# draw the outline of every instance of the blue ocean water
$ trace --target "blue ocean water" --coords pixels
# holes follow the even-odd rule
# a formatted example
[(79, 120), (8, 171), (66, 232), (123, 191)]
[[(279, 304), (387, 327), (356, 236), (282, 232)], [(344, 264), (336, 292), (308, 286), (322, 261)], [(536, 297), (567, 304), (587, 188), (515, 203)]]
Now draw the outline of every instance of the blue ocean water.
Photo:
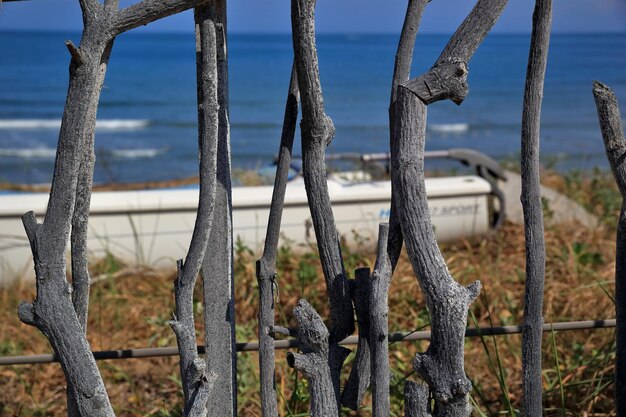
[[(97, 157), (96, 182), (160, 180), (190, 176), (197, 172), (197, 151), (195, 77), (195, 51), (193, 34), (124, 34), (116, 40), (100, 102), (96, 140)], [(50, 181), (54, 160), (54, 151), (67, 88), (69, 57), (63, 42), (69, 38), (78, 44), (80, 33), (54, 33), (0, 32), (0, 181), (40, 183)], [(545, 90), (542, 124), (542, 153), (546, 161), (564, 169), (606, 166), (591, 88), (594, 78), (611, 86), (626, 107), (626, 34), (557, 35), (552, 38)], [(482, 151), (496, 158), (515, 158), (519, 153), (521, 108), (530, 35), (492, 35), (487, 38), (470, 63), (470, 94), (461, 106), (442, 102), (429, 106), (428, 149), (467, 147)], [(321, 35), (317, 37), (321, 79), (327, 112), (333, 119), (338, 132), (328, 152), (388, 152), (387, 110), (397, 35)], [(234, 35), (229, 36), (230, 84), (233, 166), (246, 169), (255, 168), (270, 162), (277, 151), (292, 60), (291, 38), (286, 35)], [(443, 35), (419, 35), (414, 56), (413, 75), (420, 74), (432, 65), (449, 38)]]

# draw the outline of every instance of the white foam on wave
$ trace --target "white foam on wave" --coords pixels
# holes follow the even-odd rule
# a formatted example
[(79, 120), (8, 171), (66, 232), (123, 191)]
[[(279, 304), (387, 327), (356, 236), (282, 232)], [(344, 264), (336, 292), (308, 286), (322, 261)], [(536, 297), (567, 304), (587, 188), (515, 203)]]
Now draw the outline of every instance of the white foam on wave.
[(147, 148), (145, 149), (115, 149), (107, 151), (111, 155), (115, 157), (122, 158), (127, 158), (131, 159), (140, 158), (152, 158), (166, 151), (162, 148)]
[(56, 154), (56, 149), (52, 148), (33, 148), (29, 149), (13, 148), (0, 148), (0, 157), (10, 157), (26, 159), (37, 158), (54, 158)]
[[(49, 119), (5, 119), (0, 121), (0, 129), (7, 130), (31, 130), (54, 129), (60, 128), (61, 124), (61, 120)], [(96, 121), (96, 128), (100, 130), (132, 130), (146, 128), (149, 124), (149, 120), (139, 119), (105, 119)]]
[(428, 125), (428, 129), (434, 132), (443, 133), (463, 133), (468, 131), (471, 126), (467, 123), (452, 123), (448, 124), (432, 124)]

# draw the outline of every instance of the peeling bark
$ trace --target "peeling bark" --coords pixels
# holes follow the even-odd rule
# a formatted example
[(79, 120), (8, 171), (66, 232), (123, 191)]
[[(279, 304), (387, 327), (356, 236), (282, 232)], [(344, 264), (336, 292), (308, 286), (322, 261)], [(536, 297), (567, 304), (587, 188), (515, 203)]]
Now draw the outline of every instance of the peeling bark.
[(607, 158), (622, 197), (622, 205), (617, 226), (616, 239), (615, 299), (616, 321), (616, 346), (615, 385), (615, 400), (617, 417), (626, 417), (626, 143), (620, 110), (616, 97), (609, 87), (595, 80), (593, 90), (601, 130), (605, 147)]
[(295, 65), (292, 69), (288, 95), (285, 110), (278, 160), (263, 254), (256, 264), (256, 275), (259, 288), (259, 304), (258, 321), (260, 387), (262, 415), (266, 417), (277, 416), (277, 396), (275, 382), (275, 362), (273, 330), (275, 313), (274, 308), (274, 288), (276, 276), (276, 253), (278, 245), (283, 207), (298, 113), (299, 93)]
[(206, 350), (205, 360), (207, 365), (207, 372), (217, 374), (213, 394), (209, 399), (207, 417), (229, 417), (237, 415), (237, 393), (235, 331), (235, 309), (234, 302), (232, 210), (230, 132), (228, 90), (228, 74), (226, 0), (217, 0), (198, 8), (197, 13), (202, 14), (203, 18), (214, 22), (216, 30), (219, 119), (216, 202), (215, 210), (209, 243), (202, 267), (204, 302), (204, 320), (205, 332), (204, 339)]
[(546, 258), (544, 232), (543, 211), (541, 196), (539, 154), (541, 107), (550, 36), (552, 13), (552, 0), (536, 0), (533, 18), (533, 25), (527, 71), (522, 120), (521, 141), (521, 172), (522, 182), (521, 199), (524, 217), (526, 252), (526, 277), (522, 342), (522, 366), (523, 408), (526, 416), (539, 416), (543, 413), (542, 398), (541, 348), (543, 319), (543, 300)]

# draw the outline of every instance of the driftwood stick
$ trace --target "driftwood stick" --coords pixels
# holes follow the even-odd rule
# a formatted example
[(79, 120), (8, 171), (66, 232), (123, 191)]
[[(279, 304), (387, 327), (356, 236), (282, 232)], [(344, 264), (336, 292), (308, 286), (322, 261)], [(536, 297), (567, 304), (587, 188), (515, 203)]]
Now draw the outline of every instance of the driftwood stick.
[(329, 360), (337, 402), (340, 401), (339, 377), (341, 368), (345, 359), (345, 349), (341, 349), (337, 346), (338, 342), (351, 334), (354, 330), (354, 315), (337, 232), (328, 191), (325, 157), (325, 149), (334, 137), (335, 129), (331, 119), (325, 114), (319, 72), (315, 38), (314, 1), (304, 0), (292, 0), (291, 14), (294, 54), (301, 97), (302, 118), (301, 129), (303, 164), (303, 174), (307, 196), (330, 303), (331, 318)]
[(217, 62), (219, 119), (216, 200), (215, 210), (209, 243), (202, 267), (204, 302), (204, 319), (207, 372), (218, 375), (208, 403), (208, 417), (228, 417), (235, 416), (237, 411), (237, 389), (236, 366), (234, 288), (233, 271), (233, 247), (230, 132), (228, 92), (228, 64), (226, 36), (227, 25), (226, 16), (226, 0), (216, 0), (198, 8), (197, 13), (202, 13), (205, 19), (210, 19), (215, 23), (217, 43)]
[(389, 230), (389, 225), (382, 223), (379, 227), (378, 243), (376, 263), (370, 280), (369, 295), (369, 312), (372, 385), (372, 415), (376, 417), (389, 416), (390, 404), (389, 395), (390, 373), (389, 367), (388, 328), (388, 293), (391, 280), (392, 268), (387, 246)]
[(533, 25), (527, 71), (522, 119), (521, 140), (521, 173), (522, 181), (521, 200), (524, 216), (526, 256), (526, 275), (522, 345), (522, 364), (523, 410), (527, 416), (542, 415), (542, 376), (541, 372), (543, 309), (543, 300), (546, 258), (544, 232), (543, 207), (541, 199), (539, 153), (541, 108), (542, 102), (550, 36), (552, 13), (552, 0), (536, 0), (533, 18)]
[(441, 100), (449, 99), (458, 105), (463, 101), (469, 90), (467, 83), (468, 63), (473, 55), (501, 14), (508, 0), (478, 0), (475, 6), (451, 38), (434, 65), (430, 70), (404, 84), (407, 88), (415, 93), (424, 103), (429, 104)]
[[(393, 140), (395, 123), (395, 109), (396, 91), (399, 84), (409, 80), (411, 67), (413, 58), (413, 53), (416, 36), (424, 9), (429, 0), (409, 0), (395, 58), (390, 98), (389, 115), (390, 144)], [(389, 221), (389, 240), (387, 245), (393, 271), (397, 264), (402, 248), (402, 234), (395, 205), (394, 189), (392, 184), (392, 197)]]
[(259, 301), (258, 324), (260, 384), (262, 416), (267, 417), (278, 416), (277, 403), (277, 395), (275, 383), (275, 366), (274, 339), (273, 335), (275, 311), (274, 302), (274, 289), (276, 274), (276, 253), (278, 245), (283, 207), (298, 113), (299, 92), (295, 67), (292, 67), (289, 89), (285, 110), (278, 160), (263, 254), (256, 264), (256, 275), (259, 288)]
[[(185, 415), (191, 415), (191, 410), (207, 409), (207, 391), (210, 386), (205, 362), (198, 357), (193, 310), (193, 296), (195, 284), (207, 249), (214, 213), (216, 189), (218, 132), (217, 63), (216, 30), (213, 22), (196, 13), (196, 24), (198, 123), (198, 128), (200, 163), (200, 189), (198, 209), (191, 241), (185, 262), (178, 261), (178, 275), (175, 283), (176, 315), (170, 323), (176, 335), (180, 356), (180, 367), (185, 403)], [(204, 400), (204, 404), (195, 403)]]
[[(25, 224), (33, 252), (37, 286), (37, 298), (32, 304), (24, 303), (20, 306), (19, 313), (22, 320), (37, 327), (48, 339), (61, 361), (68, 387), (68, 413), (72, 416), (82, 415), (107, 416), (114, 415), (106, 391), (85, 336), (88, 298), (88, 274), (86, 270), (86, 258), (85, 235), (92, 169), (88, 167), (81, 168), (82, 159), (91, 152), (98, 100), (107, 66), (111, 43), (95, 27), (93, 16), (86, 16), (84, 20), (85, 26), (80, 49), (68, 42), (71, 55), (70, 68), (70, 81), (64, 114), (58, 142), (54, 174), (46, 218), (42, 225), (37, 225), (33, 215), (27, 215)], [(66, 280), (65, 250), (73, 220), (77, 221), (73, 247), (74, 251), (77, 293), (72, 297), (72, 289)], [(85, 3), (85, 15), (91, 6)], [(75, 216), (75, 204), (79, 209)]]
[(293, 313), (299, 325), (298, 332), (301, 353), (288, 353), (287, 359), (289, 366), (302, 372), (309, 382), (309, 390), (311, 394), (310, 409), (310, 417), (325, 417), (340, 416), (332, 381), (331, 372), (328, 359), (329, 355), (329, 333), (321, 318), (312, 306), (304, 300), (300, 300), (294, 309)]
[(429, 389), (427, 384), (423, 382), (418, 382), (406, 380), (404, 386), (405, 408), (405, 417), (432, 417), (429, 401)]
[(442, 414), (446, 416), (468, 416), (470, 412), (467, 398), (472, 385), (464, 372), (464, 338), (468, 308), (480, 291), (480, 281), (475, 282), (467, 288), (460, 285), (451, 277), (436, 241), (427, 205), (424, 178), (424, 153), (427, 107), (419, 98), (401, 85), (397, 91), (396, 112), (396, 143), (391, 147), (392, 180), (398, 191), (396, 202), (408, 255), (423, 292), (431, 315), (432, 335), (431, 343), (425, 353), (417, 354), (413, 364), (415, 370), (428, 384)]
[(114, 13), (110, 21), (110, 31), (112, 36), (116, 36), (122, 33), (138, 27), (146, 25), (157, 20), (192, 8), (207, 3), (208, 0), (143, 0)]
[(616, 235), (615, 303), (616, 315), (616, 346), (615, 385), (615, 398), (617, 417), (626, 417), (626, 161), (626, 143), (620, 110), (616, 97), (609, 87), (595, 80), (593, 88), (593, 92), (608, 161), (622, 197), (622, 206), (620, 212)]
[(394, 198), (408, 255), (423, 292), (431, 315), (432, 339), (427, 351), (416, 356), (413, 365), (415, 370), (428, 384), (436, 405), (437, 415), (453, 416), (468, 416), (471, 411), (468, 400), (471, 384), (464, 371), (463, 336), (465, 332), (468, 308), (480, 292), (480, 281), (476, 282), (467, 287), (461, 286), (451, 277), (437, 244), (429, 215), (424, 182), (424, 154), (427, 114), (427, 105), (447, 98), (460, 105), (469, 90), (466, 81), (468, 62), (505, 7), (507, 0), (478, 0), (477, 4), (455, 33), (433, 67), (423, 75), (398, 86), (396, 94), (395, 125), (391, 143), (392, 185), (396, 191)]
[[(84, 139), (82, 159), (78, 173), (75, 206), (72, 218), (71, 234), (70, 238), (71, 246), (72, 297), (74, 307), (85, 333), (87, 329), (89, 299), (90, 277), (88, 266), (87, 238), (89, 213), (95, 163), (95, 151), (94, 147), (95, 131), (92, 129)], [(108, 63), (113, 45), (111, 40), (104, 49), (101, 60), (104, 64)], [(105, 68), (101, 68), (99, 76), (103, 84)], [(95, 111), (91, 122), (95, 129)]]
[(292, 28), (295, 60), (302, 103), (302, 116), (301, 127), (303, 162), (303, 174), (310, 208), (323, 270), (326, 281), (331, 310), (331, 343), (335, 343), (354, 332), (354, 322), (353, 311), (338, 238), (326, 182), (325, 149), (334, 137), (335, 129), (331, 119), (325, 114), (319, 74), (315, 37), (314, 2), (306, 0), (292, 0)]
[(371, 354), (370, 349), (370, 295), (370, 268), (360, 268), (355, 271), (355, 279), (349, 282), (351, 295), (355, 308), (358, 326), (358, 342), (355, 359), (348, 379), (341, 395), (341, 404), (353, 410), (357, 410), (370, 383), (370, 358)]

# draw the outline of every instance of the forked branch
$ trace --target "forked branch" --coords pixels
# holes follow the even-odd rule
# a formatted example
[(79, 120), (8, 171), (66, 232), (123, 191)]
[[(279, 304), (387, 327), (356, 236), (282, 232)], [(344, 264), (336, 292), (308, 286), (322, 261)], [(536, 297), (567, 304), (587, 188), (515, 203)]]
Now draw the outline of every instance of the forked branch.
[(503, 10), (507, 0), (480, 0), (456, 32), (433, 67), (425, 74), (399, 86), (396, 93), (394, 134), (391, 145), (392, 183), (394, 190), (394, 202), (398, 211), (402, 232), (412, 266), (424, 293), (431, 317), (432, 339), (427, 351), (416, 356), (413, 365), (415, 370), (428, 384), (436, 405), (437, 415), (448, 416), (469, 416), (470, 410), (467, 397), (472, 385), (464, 373), (464, 337), (468, 308), (480, 291), (480, 281), (476, 282), (467, 287), (461, 286), (451, 277), (437, 244), (428, 209), (424, 178), (424, 154), (427, 114), (427, 104), (447, 98), (459, 104), (467, 93), (466, 79), (468, 62)]
[(468, 65), (471, 58), (499, 17), (507, 4), (508, 0), (478, 0), (475, 6), (451, 38), (434, 65), (430, 70), (405, 84), (406, 88), (412, 91), (426, 104), (448, 99), (460, 105), (468, 93), (469, 88), (467, 84)]
[(208, 0), (143, 0), (119, 11), (112, 16), (111, 26), (112, 35), (115, 36), (132, 29), (139, 27), (168, 16), (173, 15), (208, 2)]
[(178, 275), (175, 283), (176, 315), (170, 323), (176, 335), (180, 357), (180, 367), (185, 403), (185, 416), (193, 415), (192, 410), (205, 410), (202, 416), (206, 413), (208, 397), (208, 392), (211, 388), (217, 375), (208, 373), (205, 362), (198, 357), (193, 310), (193, 294), (195, 285), (206, 251), (211, 230), (216, 196), (218, 129), (218, 89), (216, 32), (214, 23), (207, 19), (196, 19), (197, 66), (198, 126), (200, 165), (199, 169), (200, 181), (199, 203), (191, 241), (185, 262), (178, 260)]

